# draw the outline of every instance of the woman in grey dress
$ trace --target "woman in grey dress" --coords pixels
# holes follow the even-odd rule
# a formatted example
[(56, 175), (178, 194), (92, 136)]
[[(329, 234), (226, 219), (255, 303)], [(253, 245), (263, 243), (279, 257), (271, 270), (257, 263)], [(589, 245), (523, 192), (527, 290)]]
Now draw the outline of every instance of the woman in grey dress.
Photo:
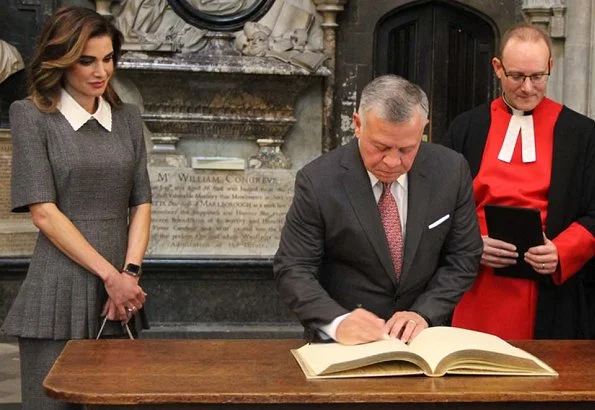
[(29, 68), (29, 98), (11, 104), (10, 116), (13, 147), (12, 178), (12, 206), (14, 212), (30, 212), (34, 223), (40, 231), (27, 275), (3, 326), (5, 332), (18, 337), (20, 347), (23, 409), (59, 409), (80, 407), (52, 400), (43, 392), (42, 381), (68, 339), (96, 338), (103, 314), (113, 321), (103, 333), (115, 336), (122, 334), (122, 324), (132, 319), (145, 302), (145, 295), (138, 283), (139, 270), (149, 239), (151, 197), (140, 114), (136, 107), (122, 103), (109, 84), (121, 49), (121, 34), (103, 17), (88, 8), (71, 7), (58, 10), (44, 28)]

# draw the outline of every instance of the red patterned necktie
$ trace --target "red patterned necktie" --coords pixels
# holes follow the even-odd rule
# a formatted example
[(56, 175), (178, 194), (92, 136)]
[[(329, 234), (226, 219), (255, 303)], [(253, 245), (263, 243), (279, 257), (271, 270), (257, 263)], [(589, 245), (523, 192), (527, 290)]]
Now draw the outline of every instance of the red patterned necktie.
[(403, 250), (402, 228), (397, 204), (390, 190), (391, 183), (383, 183), (383, 190), (378, 203), (378, 207), (380, 215), (384, 228), (389, 247), (389, 249), (395, 270), (395, 274), (398, 280), (401, 273)]

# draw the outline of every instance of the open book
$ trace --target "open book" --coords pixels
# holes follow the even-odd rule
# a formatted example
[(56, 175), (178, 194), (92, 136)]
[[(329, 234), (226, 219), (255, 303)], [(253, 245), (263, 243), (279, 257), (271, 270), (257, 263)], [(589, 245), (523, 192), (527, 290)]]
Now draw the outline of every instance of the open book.
[(557, 372), (537, 358), (521, 349), (515, 347), (496, 336), (480, 332), (451, 327), (432, 327), (424, 330), (408, 345), (396, 339), (392, 339), (352, 346), (336, 343), (308, 344), (291, 351), (308, 379), (409, 375), (423, 374), (435, 377), (447, 374), (538, 376), (556, 376)]

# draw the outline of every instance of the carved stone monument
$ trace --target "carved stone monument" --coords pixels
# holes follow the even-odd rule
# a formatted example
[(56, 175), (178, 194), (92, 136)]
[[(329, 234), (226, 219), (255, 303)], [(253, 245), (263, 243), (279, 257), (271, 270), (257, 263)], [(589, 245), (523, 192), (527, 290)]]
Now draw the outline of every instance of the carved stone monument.
[[(316, 142), (305, 161), (299, 158), (297, 163), (283, 150), (287, 137), (295, 144), (296, 108), (307, 93), (319, 95), (317, 118), (321, 118), (323, 80), (329, 71), (321, 65), (327, 58), (323, 50), (321, 18), (310, 0), (196, 0), (188, 2), (157, 0), (127, 0), (112, 7), (114, 21), (124, 33), (128, 52), (120, 59), (118, 76), (122, 83), (134, 88), (152, 144), (149, 154), (149, 169), (154, 196), (152, 234), (148, 255), (158, 257), (192, 256), (197, 257), (271, 257), (276, 251), (281, 228), (292, 197), (295, 168), (321, 153), (321, 124), (299, 124), (303, 128), (314, 130), (307, 138)], [(249, 21), (233, 33), (223, 24), (221, 32), (210, 29), (212, 22), (251, 12), (259, 7), (266, 12), (258, 21)], [(237, 166), (231, 170), (212, 157), (213, 169), (194, 169), (190, 166), (196, 156), (210, 157), (208, 147), (214, 147), (228, 165), (231, 158)], [(195, 27), (188, 23), (202, 19), (206, 22), (204, 27)]]

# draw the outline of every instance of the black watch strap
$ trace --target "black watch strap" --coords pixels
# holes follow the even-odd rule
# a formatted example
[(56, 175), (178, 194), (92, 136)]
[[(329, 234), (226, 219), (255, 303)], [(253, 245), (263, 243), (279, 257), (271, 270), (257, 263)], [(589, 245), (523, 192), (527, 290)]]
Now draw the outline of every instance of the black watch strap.
[(121, 271), (135, 277), (139, 277), (142, 275), (142, 271), (141, 266), (135, 264), (129, 263), (127, 263)]

